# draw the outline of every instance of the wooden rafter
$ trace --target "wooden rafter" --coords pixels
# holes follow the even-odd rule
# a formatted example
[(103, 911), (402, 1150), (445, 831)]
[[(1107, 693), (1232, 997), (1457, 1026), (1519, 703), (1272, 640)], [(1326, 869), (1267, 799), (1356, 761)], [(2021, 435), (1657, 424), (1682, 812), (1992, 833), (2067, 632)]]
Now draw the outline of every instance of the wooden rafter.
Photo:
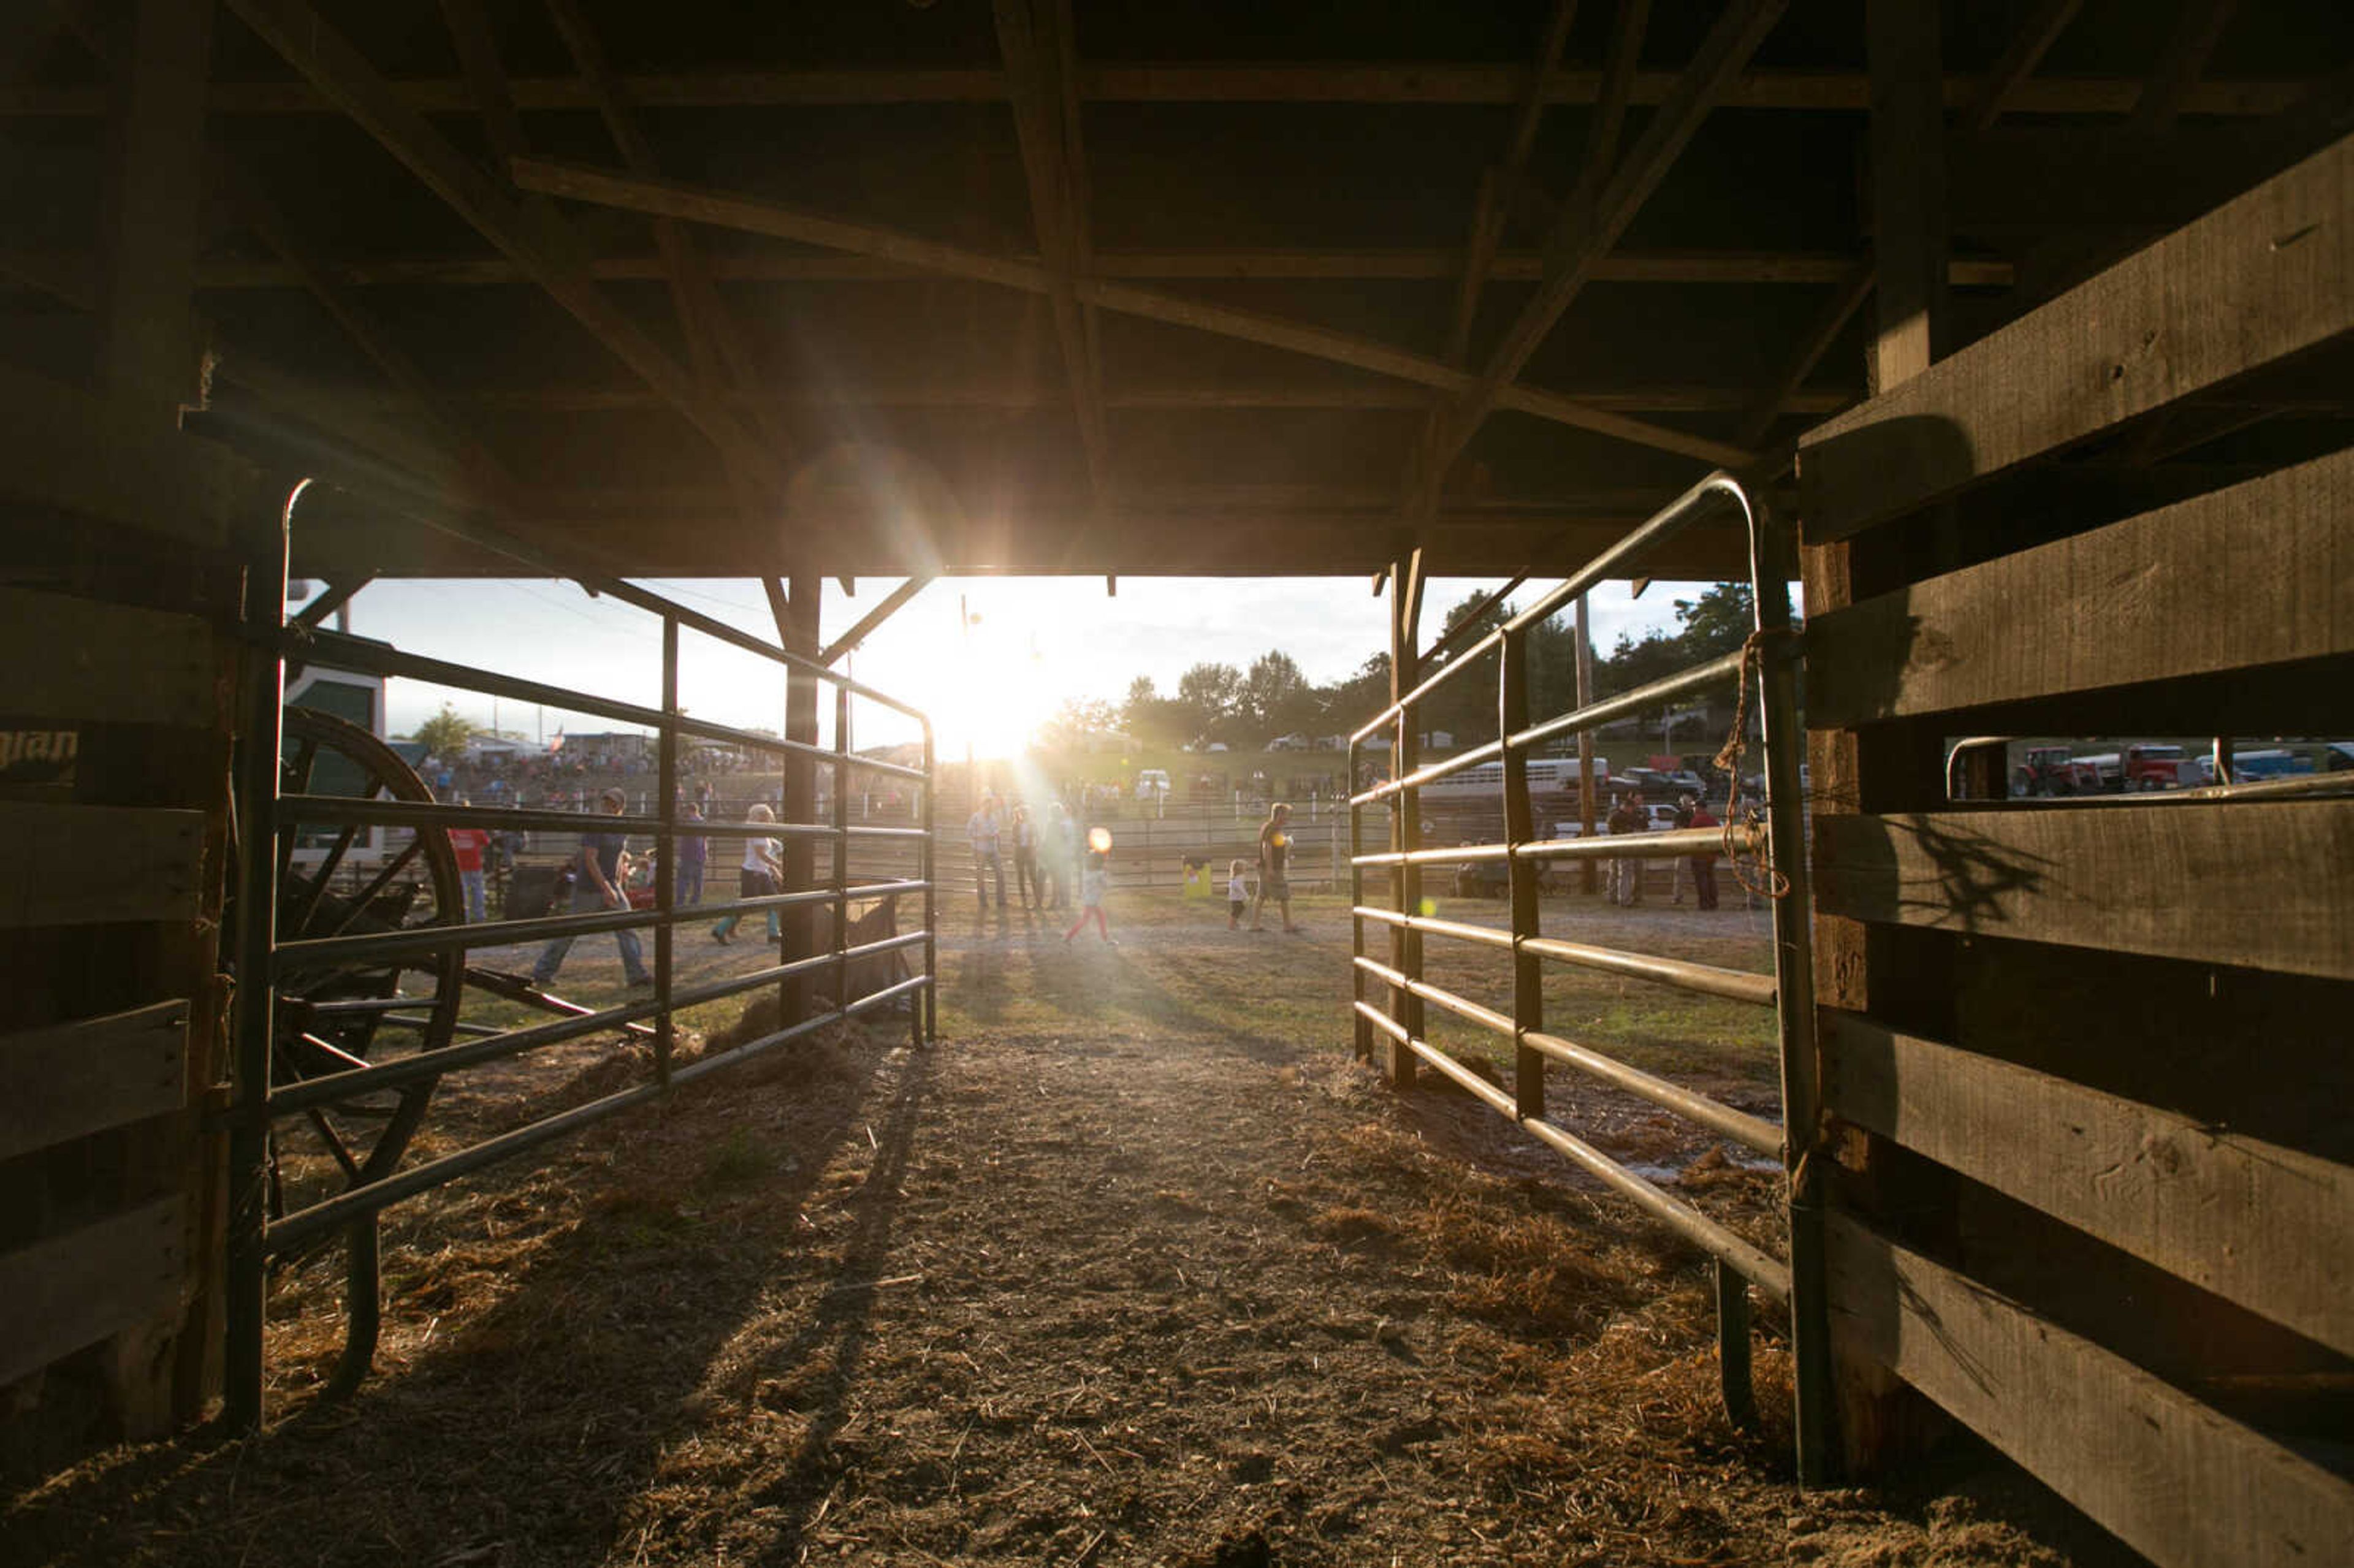
[(2050, 48), (2082, 7), (2082, 0), (2045, 0), (2035, 14), (2016, 33), (1960, 117), (1959, 129), (1965, 134), (1978, 134), (1989, 129), (2012, 102)]
[[(706, 400), (747, 394), (762, 380), (746, 340), (713, 284), (692, 231), (673, 219), (656, 219), (652, 227), (657, 254), (693, 368)], [(611, 70), (597, 36), (574, 0), (546, 0), (549, 16), (583, 79), (590, 85), (603, 125), (627, 166), (642, 175), (659, 174), (657, 160), (632, 111), (619, 77)], [(764, 494), (759, 474), (739, 450), (723, 448), (722, 457), (741, 513), (748, 523), (756, 522), (774, 497)], [(777, 448), (784, 446), (771, 408), (754, 397), (748, 404), (753, 419)], [(475, 4), (478, 0), (444, 0), (444, 4)]]
[(225, 0), (228, 5), (317, 90), (326, 95), (472, 226), (543, 288), (601, 344), (726, 451), (779, 492), (783, 486), (764, 452), (732, 412), (704, 396), (695, 379), (598, 289), (586, 272), (587, 249), (567, 225), (544, 205), (521, 201), (491, 179), (440, 136), (356, 50), (302, 0)]
[(479, 440), (406, 352), (394, 343), (378, 320), (318, 266), (295, 238), (283, 214), (247, 173), (224, 155), (215, 157), (210, 169), (216, 185), (240, 223), (302, 279), (309, 293), (397, 390), (400, 406), (421, 416), (446, 449), (503, 500), (511, 500), (516, 488), (513, 474)]
[(819, 662), (831, 665), (846, 654), (856, 650), (877, 628), (934, 580), (930, 576), (914, 576), (901, 583), (843, 634), (819, 652)]
[[(1204, 249), (1178, 250), (1096, 250), (1093, 270), (1097, 277), (1138, 280), (1431, 281), (1460, 280), (1463, 257), (1456, 249)], [(1619, 251), (1596, 264), (1596, 282), (1690, 285), (1828, 284), (1843, 280), (1856, 258), (1832, 251)], [(755, 253), (703, 256), (706, 274), (717, 282), (907, 282), (928, 275), (915, 269), (860, 255)], [(320, 260), (319, 266), (346, 286), (501, 287), (529, 280), (503, 256), (402, 257)], [(302, 281), (281, 263), (266, 260), (214, 257), (200, 263), (196, 281), (205, 290), (237, 291), (302, 287)], [(664, 281), (667, 276), (661, 254), (599, 257), (588, 264), (590, 276), (598, 281)], [(1959, 287), (2009, 287), (2014, 277), (2008, 260), (1974, 257), (1952, 262), (1952, 281)], [(1543, 277), (1543, 259), (1533, 251), (1501, 251), (1490, 263), (1489, 282), (1532, 282)], [(16, 267), (67, 269), (77, 264), (58, 254), (0, 251), (0, 272)], [(1518, 204), (1549, 222), (1558, 214), (1558, 206), (1522, 188)]]
[[(1428, 398), (1411, 383), (1335, 379), (1329, 382), (1156, 382), (1119, 384), (1106, 389), (1107, 408), (1171, 412), (1240, 409), (1421, 410)], [(888, 408), (1021, 411), (1039, 408), (1061, 395), (1056, 389), (1026, 381), (909, 381), (772, 383), (726, 394), (733, 401), (776, 409)], [(642, 387), (596, 384), (545, 384), (540, 386), (437, 389), (445, 407), (529, 413), (622, 412), (663, 407), (662, 398)], [(1755, 407), (1756, 389), (1720, 385), (1649, 384), (1579, 389), (1567, 395), (1595, 409), (1631, 413), (1741, 412)], [(1853, 388), (1797, 392), (1785, 405), (1786, 412), (1827, 413), (1853, 401)], [(370, 388), (348, 388), (345, 398), (359, 406), (383, 406), (387, 396)]]
[[(1522, 101), (1504, 158), (1483, 181), (1465, 260), (1445, 357), (1450, 363), (1460, 364), (1465, 356), (1480, 295), (1493, 266), (1513, 196), (1522, 178), (1576, 13), (1578, 0), (1555, 0), (1526, 97)], [(1635, 6), (1646, 5), (1649, 0), (1628, 0)]]
[(2182, 0), (2177, 25), (2134, 110), (2129, 127), (2139, 132), (2157, 133), (2168, 129), (2189, 103), (2207, 61), (2235, 13), (2240, 0)]
[(527, 153), (528, 147), (493, 33), (481, 0), (440, 0), (440, 8), (471, 95), (495, 158), (502, 162)]
[[(1870, 295), (1877, 274), (1872, 263), (1866, 260), (1852, 271), (1809, 324), (1797, 347), (1774, 380), (1749, 408), (1736, 434), (1742, 444), (1757, 447), (1779, 418), (1802, 408), (1801, 387)], [(1806, 411), (1829, 411), (1808, 405)], [(1842, 393), (1836, 396), (1852, 401), (1851, 395)]]
[[(653, 215), (665, 215), (888, 259), (912, 267), (1044, 295), (1052, 288), (1047, 270), (1034, 262), (970, 250), (875, 226), (822, 216), (758, 198), (546, 160), (518, 160), (514, 171), (517, 183), (528, 190)], [(1074, 284), (1079, 298), (1109, 310), (1283, 349), (1456, 393), (1469, 390), (1476, 378), (1436, 359), (1329, 329), (1094, 278)], [(1590, 408), (1556, 393), (1515, 386), (1500, 390), (1496, 403), (1547, 419), (1713, 463), (1742, 463), (1754, 455), (1727, 444)]]
[[(1524, 95), (1530, 69), (1522, 64), (1405, 61), (1378, 64), (1090, 64), (1077, 73), (1078, 96), (1087, 102), (1226, 103), (1278, 102), (1414, 107), (1516, 104)], [(633, 73), (624, 78), (629, 98), (641, 107), (711, 109), (1005, 101), (1005, 75), (992, 69), (952, 67)], [(1730, 86), (1722, 101), (1726, 107), (1792, 111), (1865, 111), (1871, 101), (1866, 72), (1845, 70), (1754, 70)], [(2023, 84), (2009, 110), (2031, 113), (2128, 115), (2142, 97), (2146, 82), (2137, 78), (2087, 76), (2041, 79)], [(334, 94), (305, 82), (249, 80), (213, 83), (207, 102), (209, 113), (262, 116), (335, 112)], [(2296, 83), (2264, 79), (2202, 80), (2189, 90), (2184, 113), (2264, 117), (2288, 107), (2298, 94)], [(104, 113), (103, 93), (90, 88), (0, 86), (0, 116), (94, 117)], [(588, 83), (567, 77), (516, 78), (510, 86), (518, 110), (595, 111)], [(405, 79), (394, 90), (399, 103), (416, 113), (473, 112), (474, 100), (462, 77)], [(1569, 70), (1557, 75), (1549, 101), (1555, 106), (1594, 104), (1603, 90), (1598, 70)], [(1638, 71), (1629, 99), (1636, 107), (1660, 107), (1676, 92), (1680, 72)], [(1984, 77), (1949, 74), (1944, 92), (1948, 107), (1965, 107), (1983, 92)]]
[(1093, 321), (1094, 305), (1081, 303), (1076, 284), (1092, 272), (1089, 207), (1076, 90), (1069, 69), (1075, 58), (1067, 0), (995, 0), (995, 25), (1011, 92), (1036, 238), (1048, 276), (1047, 292), (1097, 508), (1108, 512), (1112, 503), (1112, 480), (1098, 334)]
[(1458, 399), (1432, 456), (1433, 467), (1442, 471), (1495, 408), (1510, 406), (1507, 390), (1564, 313), (1592, 277), (1595, 265), (1612, 248), (1780, 16), (1787, 0), (1741, 0), (1728, 7), (1712, 30), (1675, 92), (1652, 118), (1623, 164), (1592, 199), (1569, 206), (1546, 241), (1546, 276), (1487, 362), (1485, 370)]
[[(1649, 0), (1621, 0), (1581, 172), (1572, 200), (1573, 207), (1590, 202), (1615, 164), (1629, 91), (1649, 16)], [(1548, 49), (1521, 117), (1506, 166), (1498, 178), (1482, 190), (1481, 223), (1493, 224), (1489, 250), (1520, 194), (1524, 168), (1560, 49), (1575, 16), (1575, 0), (1562, 0), (1546, 43)], [(1410, 465), (1406, 508), (1410, 523), (1436, 510), (1452, 453), (1445, 449), (1450, 409), (1443, 403), (1433, 409)], [(1467, 355), (1481, 279), (1473, 268), (1485, 269), (1476, 240), (1448, 345), (1447, 361), (1460, 366)]]

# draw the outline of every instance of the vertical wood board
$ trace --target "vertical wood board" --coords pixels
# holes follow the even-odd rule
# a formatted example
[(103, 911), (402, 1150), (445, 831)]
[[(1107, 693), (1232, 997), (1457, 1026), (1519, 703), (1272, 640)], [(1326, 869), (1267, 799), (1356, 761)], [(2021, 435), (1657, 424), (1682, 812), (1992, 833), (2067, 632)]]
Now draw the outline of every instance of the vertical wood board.
[(2131, 803), (2031, 810), (1816, 816), (1813, 833), (1819, 910), (1850, 918), (2343, 979), (2354, 978), (2354, 902), (2344, 892), (2354, 881), (2354, 800), (2180, 805)]
[(0, 929), (111, 922), (195, 921), (200, 907), (205, 813), (196, 810), (0, 802), (0, 860), (9, 870), (0, 887)]
[(93, 723), (161, 724), (211, 727), (220, 717), (214, 711), (214, 652), (211, 628), (199, 618), (62, 595), (0, 587), (0, 666), (14, 673), (9, 690), (0, 696), (0, 712), (10, 716)]
[(1807, 628), (1808, 721), (1823, 728), (2264, 665), (2354, 651), (2354, 450), (2339, 452), (2108, 526), (1948, 574), (1822, 614)]
[(1832, 1112), (2332, 1348), (2354, 1356), (2354, 1168), (2226, 1131), (2013, 1064), (1894, 1031), (1854, 1014), (1825, 1012), (1828, 1107)]
[(2354, 327), (2354, 137), (2345, 138), (2009, 326), (1802, 437), (1798, 461), (1808, 542), (1831, 542), (2190, 394), (2336, 338)]
[(176, 1307), (185, 1270), (186, 1196), (174, 1194), (92, 1224), (0, 1255), (0, 1386), (41, 1368), (71, 1352), (122, 1330), (163, 1318)]
[(2162, 1565), (2232, 1564), (2236, 1568), (2305, 1568), (2342, 1559), (2354, 1535), (2354, 1486), (2096, 1345), (1835, 1212), (1826, 1218), (1831, 1312), (1871, 1353), (2119, 1537)]

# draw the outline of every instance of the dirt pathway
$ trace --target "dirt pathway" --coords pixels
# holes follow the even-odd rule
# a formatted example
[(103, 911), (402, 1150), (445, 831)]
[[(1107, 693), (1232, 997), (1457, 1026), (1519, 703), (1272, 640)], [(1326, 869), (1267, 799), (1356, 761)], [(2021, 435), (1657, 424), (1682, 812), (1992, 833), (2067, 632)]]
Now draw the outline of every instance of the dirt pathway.
[[(315, 1264), (281, 1283), (272, 1307), (273, 1429), (254, 1443), (120, 1449), (46, 1478), (20, 1467), (0, 1528), (5, 1563), (2052, 1563), (2105, 1561), (2102, 1543), (1982, 1456), (1897, 1496), (1792, 1491), (1778, 1351), (1760, 1345), (1766, 1430), (1735, 1434), (1718, 1410), (1707, 1274), (1457, 1095), (1394, 1096), (1344, 1048), (1345, 938), (1322, 909), (1307, 938), (1240, 940), (1173, 906), (1129, 912), (1123, 948), (1064, 949), (1057, 935), (959, 931), (942, 951), (949, 1008), (939, 1048), (916, 1052), (891, 1028), (806, 1047), (563, 1146), (549, 1165), (471, 1184), (398, 1213), (388, 1258), (387, 1333), (376, 1379), (345, 1407), (310, 1398), (335, 1343), (331, 1266)], [(1688, 1181), (1770, 1240), (1766, 1179), (1700, 1160)]]

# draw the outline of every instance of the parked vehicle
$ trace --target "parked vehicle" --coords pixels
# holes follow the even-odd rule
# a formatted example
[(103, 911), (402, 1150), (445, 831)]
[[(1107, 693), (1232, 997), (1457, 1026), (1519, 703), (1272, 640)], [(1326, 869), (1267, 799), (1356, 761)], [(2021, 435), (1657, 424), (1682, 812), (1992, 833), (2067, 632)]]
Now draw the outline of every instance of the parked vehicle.
[(2070, 797), (2098, 792), (2102, 787), (2099, 771), (2090, 759), (2075, 759), (2070, 747), (2063, 746), (2030, 747), (2024, 761), (2012, 773), (2013, 796)]
[[(1419, 788), (1418, 798), (1426, 802), (1470, 800), (1500, 800), (1502, 792), (1502, 763), (1489, 762), (1458, 771)], [(1532, 758), (1525, 763), (1531, 797), (1564, 796), (1575, 798), (1580, 780), (1579, 762), (1575, 758)], [(1597, 756), (1594, 760), (1594, 773), (1597, 792), (1607, 789), (1611, 777), (1606, 759)]]

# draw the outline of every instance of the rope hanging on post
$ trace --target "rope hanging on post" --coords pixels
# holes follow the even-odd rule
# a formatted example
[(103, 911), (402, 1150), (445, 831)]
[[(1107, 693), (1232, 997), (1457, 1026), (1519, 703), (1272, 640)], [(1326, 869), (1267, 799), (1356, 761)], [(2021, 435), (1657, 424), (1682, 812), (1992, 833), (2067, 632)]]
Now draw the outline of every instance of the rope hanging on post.
[(1769, 639), (1790, 635), (1787, 628), (1755, 629), (1743, 642), (1734, 715), (1729, 736), (1714, 758), (1714, 766), (1726, 772), (1731, 781), (1727, 809), (1723, 827), (1723, 852), (1735, 880), (1750, 895), (1777, 900), (1787, 897), (1792, 889), (1788, 878), (1773, 864), (1770, 853), (1757, 863), (1763, 883), (1754, 881), (1736, 847), (1735, 829), (1740, 821), (1742, 779), (1740, 765), (1745, 750), (1744, 736), (1753, 666), (1762, 683), (1766, 644)]

